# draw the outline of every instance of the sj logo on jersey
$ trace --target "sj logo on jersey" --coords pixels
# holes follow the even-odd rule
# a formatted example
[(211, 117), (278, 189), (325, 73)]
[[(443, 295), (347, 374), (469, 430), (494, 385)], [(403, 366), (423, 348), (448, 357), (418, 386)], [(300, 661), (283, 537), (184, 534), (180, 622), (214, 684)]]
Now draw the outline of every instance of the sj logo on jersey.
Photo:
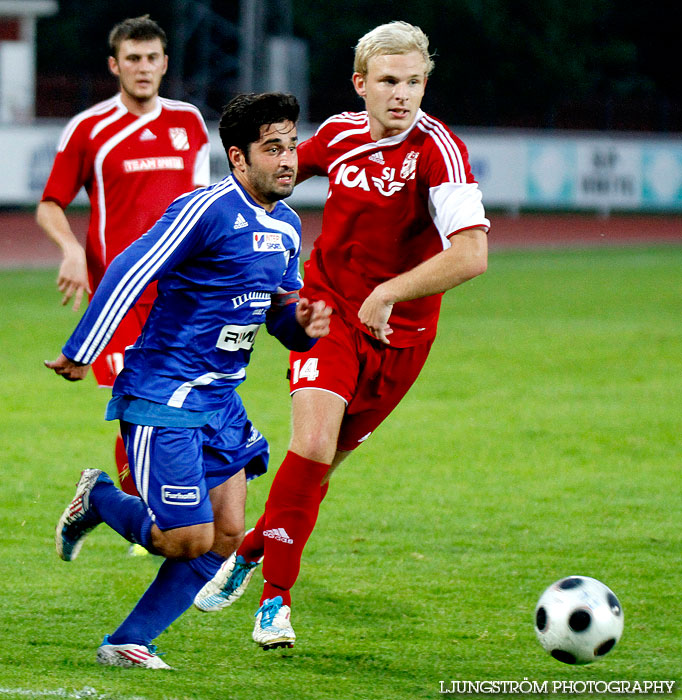
[(181, 127), (177, 127), (173, 128), (169, 128), (169, 135), (174, 149), (178, 151), (184, 151), (189, 150), (190, 146), (186, 130)]
[(253, 237), (253, 250), (257, 252), (284, 252), (286, 249), (282, 241), (282, 235), (278, 233), (254, 232)]

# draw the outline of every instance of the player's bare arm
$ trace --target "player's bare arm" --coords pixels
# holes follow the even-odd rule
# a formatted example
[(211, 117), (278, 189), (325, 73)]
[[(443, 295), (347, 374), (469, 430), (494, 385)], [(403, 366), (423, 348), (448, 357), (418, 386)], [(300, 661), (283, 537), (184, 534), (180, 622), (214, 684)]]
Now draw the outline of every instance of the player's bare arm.
[(487, 233), (481, 228), (471, 228), (450, 237), (451, 247), (441, 252), (412, 269), (377, 286), (365, 300), (358, 313), (359, 320), (366, 326), (373, 336), (385, 343), (390, 344), (388, 337), (392, 331), (388, 322), (395, 303), (424, 297), (443, 292), (459, 285), (483, 273), (487, 268)]
[(63, 209), (54, 201), (43, 201), (38, 204), (36, 215), (36, 220), (39, 225), (60, 248), (63, 256), (57, 279), (57, 286), (62, 295), (61, 305), (66, 305), (73, 298), (73, 310), (77, 311), (80, 307), (84, 293), (91, 291), (89, 285), (85, 250), (73, 233)]
[(55, 361), (45, 361), (44, 363), (47, 368), (56, 371), (54, 372), (69, 381), (78, 381), (84, 379), (89, 371), (90, 365), (83, 365), (74, 362), (61, 353)]

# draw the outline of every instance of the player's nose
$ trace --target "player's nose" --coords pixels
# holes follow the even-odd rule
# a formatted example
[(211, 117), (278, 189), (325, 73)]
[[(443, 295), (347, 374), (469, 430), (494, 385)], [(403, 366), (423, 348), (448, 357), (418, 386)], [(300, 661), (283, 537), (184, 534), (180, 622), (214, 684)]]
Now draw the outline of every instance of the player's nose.
[(396, 83), (394, 91), (394, 97), (399, 100), (404, 100), (408, 98), (408, 91), (406, 83)]

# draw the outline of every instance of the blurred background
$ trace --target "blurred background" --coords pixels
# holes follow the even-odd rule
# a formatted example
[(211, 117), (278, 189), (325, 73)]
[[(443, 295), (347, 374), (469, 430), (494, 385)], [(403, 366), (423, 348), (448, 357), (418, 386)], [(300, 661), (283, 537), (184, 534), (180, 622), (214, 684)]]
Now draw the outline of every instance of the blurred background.
[[(679, 78), (679, 17), (672, 2), (641, 3), (635, 0), (406, 0), (162, 0), (132, 1), (54, 0), (52, 12), (37, 19), (37, 84), (36, 117), (68, 117), (111, 94), (113, 83), (106, 69), (107, 33), (119, 19), (147, 12), (168, 32), (171, 63), (165, 91), (170, 96), (195, 102), (209, 121), (219, 116), (220, 108), (235, 92), (266, 89), (274, 83), (283, 82), (306, 97), (309, 121), (316, 122), (357, 103), (350, 82), (354, 46), (360, 36), (377, 24), (399, 18), (421, 26), (429, 36), (437, 64), (424, 106), (450, 123), (467, 126), (682, 132), (682, 82)], [(16, 0), (15, 5), (31, 5), (27, 0)]]
[[(399, 18), (421, 26), (429, 36), (436, 64), (422, 107), (450, 125), (469, 147), (471, 163), (489, 209), (514, 217), (523, 212), (597, 213), (602, 218), (617, 213), (667, 215), (666, 226), (679, 238), (682, 206), (682, 81), (678, 76), (679, 17), (671, 0), (643, 4), (634, 0), (389, 0), (109, 0), (0, 0), (0, 145), (6, 165), (0, 172), (0, 207), (34, 207), (50, 170), (60, 130), (72, 115), (115, 93), (117, 85), (107, 68), (107, 33), (122, 18), (149, 13), (168, 33), (170, 65), (161, 94), (194, 103), (202, 111), (211, 131), (213, 180), (228, 172), (215, 127), (222, 107), (236, 92), (274, 90), (295, 92), (303, 106), (300, 134), (304, 137), (334, 112), (364, 108), (351, 86), (353, 48), (359, 37), (378, 24)], [(291, 202), (298, 207), (320, 207), (324, 202), (326, 183), (312, 181), (298, 188)]]

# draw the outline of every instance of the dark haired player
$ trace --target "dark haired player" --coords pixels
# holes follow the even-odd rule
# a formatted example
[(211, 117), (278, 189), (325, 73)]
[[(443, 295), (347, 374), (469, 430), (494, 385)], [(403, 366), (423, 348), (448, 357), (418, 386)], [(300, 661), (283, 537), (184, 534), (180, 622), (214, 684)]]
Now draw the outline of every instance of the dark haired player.
[(56, 360), (45, 365), (71, 381), (82, 379), (127, 310), (152, 280), (158, 280), (158, 295), (138, 341), (126, 351), (124, 367), (115, 382), (106, 418), (119, 420), (139, 498), (122, 493), (99, 468), (83, 471), (74, 497), (57, 524), (55, 547), (63, 560), (75, 559), (88, 532), (103, 521), (128, 540), (166, 557), (155, 579), (125, 621), (99, 647), (96, 658), (101, 664), (160, 669), (170, 668), (155, 653), (152, 641), (189, 607), (200, 588), (210, 579), (243, 539), (246, 481), (267, 470), (268, 442), (250, 423), (236, 389), (244, 379), (256, 335), (262, 324), (288, 348), (304, 352), (328, 332), (330, 309), (322, 302), (297, 298), (302, 283), (298, 269), (301, 240), (300, 219), (282, 200), (292, 192), (297, 170), (296, 129), (299, 107), (293, 96), (269, 93), (236, 97), (224, 110), (219, 129), (232, 172), (221, 182), (179, 197), (153, 227), (112, 261), (78, 326)]

